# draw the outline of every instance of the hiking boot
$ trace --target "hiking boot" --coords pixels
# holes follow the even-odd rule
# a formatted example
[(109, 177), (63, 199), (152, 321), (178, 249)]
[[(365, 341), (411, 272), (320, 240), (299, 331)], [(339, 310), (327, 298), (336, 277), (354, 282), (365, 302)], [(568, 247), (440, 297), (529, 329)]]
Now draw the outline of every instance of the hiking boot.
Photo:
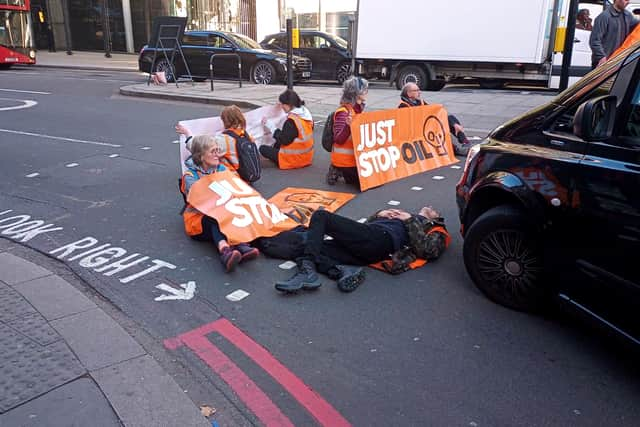
[(460, 156), (467, 156), (469, 149), (472, 145), (470, 143), (466, 143), (464, 144), (457, 141), (452, 140), (452, 143), (454, 150), (455, 155)]
[(309, 290), (318, 289), (321, 285), (321, 284), (313, 262), (309, 260), (301, 260), (298, 264), (298, 270), (294, 276), (292, 276), (289, 280), (276, 282), (275, 287), (278, 290), (284, 292), (295, 292), (303, 288)]
[(234, 249), (230, 247), (225, 247), (220, 254), (220, 259), (227, 273), (231, 272), (235, 267), (242, 259), (242, 255), (239, 251)]
[(344, 292), (351, 292), (355, 290), (358, 286), (364, 282), (365, 278), (365, 272), (362, 267), (343, 265), (338, 265), (334, 267), (341, 273), (337, 280), (337, 285), (340, 290)]
[(340, 171), (334, 166), (332, 165), (331, 164), (328, 172), (326, 176), (326, 180), (327, 184), (332, 186), (336, 184), (341, 175)]
[(260, 252), (257, 248), (253, 247), (246, 243), (241, 243), (237, 245), (231, 247), (241, 253), (241, 258), (240, 263), (247, 261), (252, 260), (258, 257)]

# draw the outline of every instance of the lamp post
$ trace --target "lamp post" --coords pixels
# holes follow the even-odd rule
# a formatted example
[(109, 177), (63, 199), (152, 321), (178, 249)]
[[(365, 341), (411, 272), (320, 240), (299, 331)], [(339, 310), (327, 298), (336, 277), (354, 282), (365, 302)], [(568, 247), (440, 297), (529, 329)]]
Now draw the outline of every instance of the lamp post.
[(62, 0), (62, 4), (64, 24), (66, 51), (67, 55), (72, 55), (73, 53), (71, 49), (71, 34), (69, 17), (68, 4), (68, 0)]
[(108, 0), (103, 0), (103, 37), (104, 41), (105, 57), (111, 58), (111, 39), (110, 28), (109, 13), (109, 9)]

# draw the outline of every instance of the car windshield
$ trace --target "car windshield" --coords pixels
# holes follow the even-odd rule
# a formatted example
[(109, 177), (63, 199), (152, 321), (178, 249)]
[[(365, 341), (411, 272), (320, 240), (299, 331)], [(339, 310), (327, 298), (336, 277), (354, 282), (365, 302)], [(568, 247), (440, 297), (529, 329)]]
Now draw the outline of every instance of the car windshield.
[(246, 36), (241, 34), (236, 34), (226, 33), (225, 35), (237, 44), (244, 49), (263, 49), (258, 43)]
[(338, 36), (334, 36), (333, 39), (338, 46), (342, 48), (347, 49), (348, 47), (348, 42), (342, 38)]

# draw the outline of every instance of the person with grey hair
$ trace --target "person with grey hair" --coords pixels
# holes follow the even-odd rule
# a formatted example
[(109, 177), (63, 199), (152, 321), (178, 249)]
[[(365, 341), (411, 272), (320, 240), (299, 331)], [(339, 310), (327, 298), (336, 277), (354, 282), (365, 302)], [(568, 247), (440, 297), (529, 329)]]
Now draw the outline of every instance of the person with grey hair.
[[(472, 144), (465, 135), (463, 126), (455, 116), (448, 114), (448, 122), (450, 133), (456, 137), (457, 141), (451, 141), (456, 155), (466, 156)], [(422, 100), (420, 96), (420, 89), (415, 83), (409, 82), (404, 85), (401, 91), (401, 101), (397, 108), (414, 107), (414, 106), (429, 105), (426, 101)]]
[(238, 263), (256, 258), (259, 254), (259, 250), (245, 243), (232, 246), (228, 243), (226, 236), (221, 232), (219, 224), (215, 218), (205, 215), (187, 202), (187, 196), (193, 184), (203, 176), (221, 172), (227, 169), (220, 161), (226, 143), (223, 136), (198, 135), (191, 139), (189, 149), (192, 154), (185, 162), (186, 171), (180, 181), (180, 190), (184, 197), (185, 205), (182, 213), (186, 234), (195, 240), (204, 241), (212, 241), (216, 246), (220, 254), (220, 259), (226, 272), (231, 272)]
[(359, 186), (359, 180), (354, 149), (352, 140), (350, 127), (353, 116), (362, 113), (365, 107), (366, 97), (368, 93), (368, 81), (363, 78), (354, 76), (346, 80), (343, 84), (343, 90), (339, 106), (334, 114), (333, 129), (333, 144), (331, 154), (331, 164), (326, 178), (329, 185), (335, 185), (340, 177), (344, 179), (346, 183)]

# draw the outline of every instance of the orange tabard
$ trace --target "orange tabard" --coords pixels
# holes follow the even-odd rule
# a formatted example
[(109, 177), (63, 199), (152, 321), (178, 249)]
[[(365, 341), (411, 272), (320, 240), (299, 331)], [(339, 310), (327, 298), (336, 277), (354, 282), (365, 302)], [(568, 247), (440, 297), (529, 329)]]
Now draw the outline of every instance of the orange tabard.
[(355, 197), (355, 194), (334, 192), (313, 189), (288, 187), (284, 189), (269, 199), (269, 202), (275, 204), (279, 209), (298, 223), (302, 225), (308, 226), (312, 213), (320, 208), (330, 212), (334, 212)]
[(290, 113), (288, 116), (295, 124), (298, 131), (298, 135), (291, 144), (280, 147), (278, 155), (278, 165), (280, 169), (292, 169), (305, 167), (311, 165), (314, 153), (313, 148), (314, 141), (313, 136), (313, 120), (302, 120), (298, 115)]
[[(354, 156), (353, 141), (353, 133), (352, 134), (343, 144), (333, 144), (331, 155), (331, 165), (338, 167), (356, 167), (356, 161)], [(347, 111), (352, 118), (359, 116), (361, 114), (356, 114), (351, 105), (346, 104), (339, 107), (335, 112), (336, 113), (343, 111)], [(351, 126), (351, 131), (353, 132), (353, 125)]]

